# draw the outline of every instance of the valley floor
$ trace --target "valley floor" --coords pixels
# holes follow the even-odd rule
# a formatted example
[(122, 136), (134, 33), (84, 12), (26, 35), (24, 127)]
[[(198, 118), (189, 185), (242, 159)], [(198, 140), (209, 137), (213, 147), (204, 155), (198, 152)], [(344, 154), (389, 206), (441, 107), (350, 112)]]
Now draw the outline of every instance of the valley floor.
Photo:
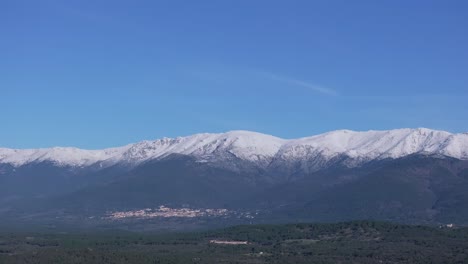
[(0, 263), (100, 263), (136, 263), (140, 264), (151, 263), (468, 263), (468, 228), (460, 228), (413, 226), (379, 222), (360, 221), (331, 224), (252, 225), (237, 226), (213, 231), (164, 234), (127, 233), (120, 231), (113, 232), (71, 233), (38, 233), (4, 232), (0, 233)]

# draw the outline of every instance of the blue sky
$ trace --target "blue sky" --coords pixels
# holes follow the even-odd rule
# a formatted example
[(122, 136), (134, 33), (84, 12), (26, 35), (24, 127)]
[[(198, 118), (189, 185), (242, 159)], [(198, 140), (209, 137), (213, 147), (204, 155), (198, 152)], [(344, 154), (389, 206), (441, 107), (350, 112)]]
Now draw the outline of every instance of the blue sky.
[(180, 136), (201, 132), (221, 132), (231, 130), (252, 130), (287, 138), (306, 136), (342, 128), (358, 130), (422, 127), (459, 132), (468, 131), (468, 1), (394, 0), (370, 1), (285, 1), (240, 0), (210, 1), (49, 1), (6, 0), (0, 2), (0, 147), (26, 148), (56, 146), (75, 146), (85, 148), (98, 148), (121, 145), (145, 139)]

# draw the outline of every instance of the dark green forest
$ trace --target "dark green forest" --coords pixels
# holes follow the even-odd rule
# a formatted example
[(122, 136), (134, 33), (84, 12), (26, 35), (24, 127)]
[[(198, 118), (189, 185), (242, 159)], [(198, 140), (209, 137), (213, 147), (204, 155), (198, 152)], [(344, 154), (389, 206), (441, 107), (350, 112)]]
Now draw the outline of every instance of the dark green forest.
[[(255, 225), (234, 226), (225, 229), (185, 233), (139, 233), (116, 231), (79, 232), (75, 233), (13, 232), (3, 231), (0, 235), (0, 263), (100, 263), (133, 263), (137, 264), (156, 263), (468, 263), (468, 228), (457, 228), (404, 225), (384, 222), (356, 221), (343, 223), (323, 224)], [(248, 241), (247, 245), (227, 245), (210, 243), (211, 240), (236, 241)]]

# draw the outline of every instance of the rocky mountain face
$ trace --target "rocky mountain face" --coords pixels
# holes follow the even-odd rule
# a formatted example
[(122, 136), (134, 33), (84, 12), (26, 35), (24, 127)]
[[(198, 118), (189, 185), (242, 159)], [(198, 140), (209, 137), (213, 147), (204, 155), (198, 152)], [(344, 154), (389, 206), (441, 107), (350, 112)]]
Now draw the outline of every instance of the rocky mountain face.
[(174, 207), (211, 208), (223, 208), (264, 212), (266, 219), (331, 221), (369, 218), (407, 222), (442, 223), (449, 222), (468, 224), (468, 155), (468, 133), (457, 134), (427, 129), (396, 129), (398, 130), (357, 132), (341, 130), (299, 139), (284, 139), (249, 131), (235, 131), (219, 134), (197, 134), (193, 136), (145, 141), (121, 147), (101, 150), (83, 150), (75, 148), (30, 149), (26, 150), (0, 149), (0, 218), (11, 215), (20, 216), (43, 214), (98, 215), (110, 210), (128, 210), (165, 205)]

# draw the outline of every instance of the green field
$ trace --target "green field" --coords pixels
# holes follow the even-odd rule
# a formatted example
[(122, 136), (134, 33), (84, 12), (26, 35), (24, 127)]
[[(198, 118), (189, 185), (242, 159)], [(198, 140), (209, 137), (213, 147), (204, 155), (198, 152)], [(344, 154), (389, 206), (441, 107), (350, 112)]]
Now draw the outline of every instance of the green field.
[[(154, 263), (468, 263), (468, 228), (445, 228), (403, 225), (380, 222), (359, 221), (333, 224), (252, 225), (231, 227), (219, 230), (188, 233), (159, 234), (114, 232), (78, 233), (24, 233), (3, 231), (0, 235), (0, 263), (116, 263), (133, 263), (137, 264)], [(248, 245), (221, 245), (210, 243), (211, 239), (234, 241), (248, 241)]]

